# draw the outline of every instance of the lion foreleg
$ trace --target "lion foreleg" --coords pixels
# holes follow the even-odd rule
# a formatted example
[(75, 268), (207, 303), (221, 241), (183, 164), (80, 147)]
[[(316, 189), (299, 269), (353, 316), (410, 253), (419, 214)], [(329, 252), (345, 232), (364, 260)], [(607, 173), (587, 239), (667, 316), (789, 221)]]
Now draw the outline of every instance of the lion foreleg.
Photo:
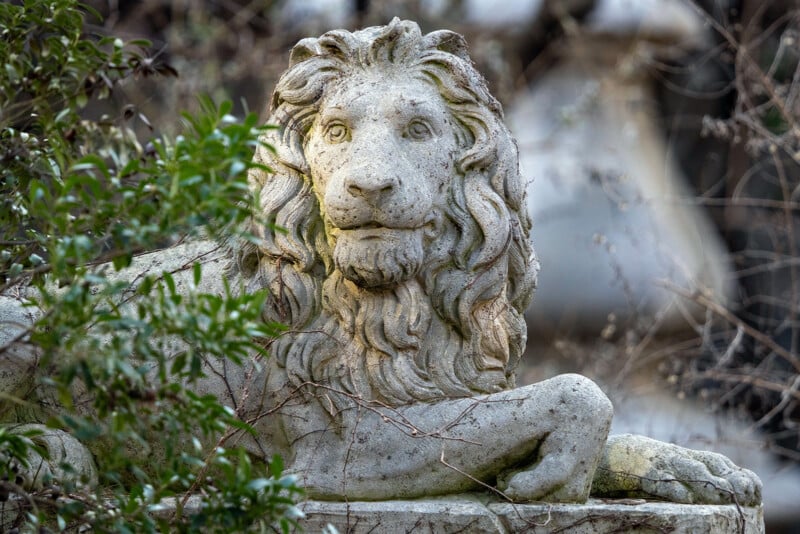
[(550, 387), (548, 393), (537, 399), (540, 413), (535, 414), (538, 424), (544, 423), (549, 429), (535, 453), (526, 463), (512, 467), (498, 477), (498, 488), (508, 497), (516, 501), (583, 502), (588, 498), (594, 474), (601, 456), (608, 433), (613, 412), (611, 403), (593, 382), (579, 375), (563, 375), (542, 383)]
[(501, 480), (501, 487), (514, 500), (556, 499), (570, 501), (585, 500), (606, 438), (611, 417), (611, 403), (589, 379), (575, 375), (565, 375), (538, 384), (475, 398), (448, 400), (393, 409), (364, 405), (356, 407), (345, 416), (343, 426), (307, 432), (292, 444), (298, 454), (290, 469), (302, 477), (302, 482), (311, 497), (332, 499), (367, 499), (410, 498), (472, 490), (495, 482), (501, 472), (509, 475)]

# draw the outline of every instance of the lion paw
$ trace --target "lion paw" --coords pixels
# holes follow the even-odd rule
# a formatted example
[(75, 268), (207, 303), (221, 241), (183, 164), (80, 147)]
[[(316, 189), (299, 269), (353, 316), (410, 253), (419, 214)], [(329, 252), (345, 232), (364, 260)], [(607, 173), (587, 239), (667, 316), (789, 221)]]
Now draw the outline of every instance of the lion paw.
[(547, 455), (536, 463), (523, 469), (514, 470), (498, 475), (497, 480), (497, 488), (507, 497), (516, 502), (542, 501), (547, 502), (581, 503), (587, 501), (591, 484), (591, 470), (586, 468), (586, 462), (569, 454), (552, 453)]
[(737, 466), (725, 456), (711, 452), (694, 450), (640, 436), (622, 435), (610, 438), (593, 484), (592, 494), (598, 496), (622, 496), (654, 498), (683, 503), (758, 505), (761, 501), (761, 481), (755, 473)]
[[(735, 502), (745, 505), (759, 504), (761, 500), (761, 482), (753, 472), (737, 466), (726, 457), (716, 453), (704, 451), (698, 451), (672, 446), (657, 469), (655, 478), (665, 479), (671, 476), (677, 479), (677, 484), (673, 483), (671, 487), (676, 489), (676, 494), (685, 497), (685, 502), (720, 504)], [(651, 493), (658, 493), (661, 482), (648, 482), (644, 488)]]
[(15, 466), (10, 470), (15, 476), (15, 483), (27, 490), (40, 490), (52, 481), (63, 482), (79, 482), (84, 484), (97, 485), (97, 473), (92, 455), (85, 446), (68, 433), (61, 430), (52, 429), (40, 424), (26, 424), (15, 426), (9, 430), (15, 434), (21, 435), (33, 430), (29, 439), (42, 450), (47, 452), (43, 455), (32, 447), (28, 450), (26, 460), (28, 466)]
[(552, 502), (585, 502), (587, 495), (578, 492), (573, 492), (568, 479), (558, 480), (548, 479), (545, 484), (537, 471), (533, 469), (513, 472), (498, 476), (497, 487), (504, 496), (515, 502), (531, 502), (535, 501)]
[(537, 481), (533, 473), (529, 471), (513, 471), (497, 477), (497, 489), (501, 491), (503, 495), (515, 502), (528, 502), (538, 500), (544, 500), (546, 492)]

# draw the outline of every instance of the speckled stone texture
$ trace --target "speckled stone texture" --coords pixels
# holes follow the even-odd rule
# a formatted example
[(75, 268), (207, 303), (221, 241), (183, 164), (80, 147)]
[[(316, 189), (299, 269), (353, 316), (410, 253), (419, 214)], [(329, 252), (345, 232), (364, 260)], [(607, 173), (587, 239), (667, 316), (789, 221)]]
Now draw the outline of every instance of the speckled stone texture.
[[(322, 532), (330, 524), (341, 534), (448, 534), (465, 533), (495, 534), (527, 533), (536, 534), (565, 533), (574, 534), (649, 533), (692, 534), (761, 534), (765, 533), (762, 507), (737, 507), (733, 505), (692, 505), (636, 500), (607, 501), (592, 499), (584, 504), (513, 504), (499, 502), (485, 495), (466, 494), (439, 498), (372, 502), (356, 501), (348, 503), (338, 502), (306, 501), (298, 506), (306, 516), (298, 522), (304, 532)], [(10, 524), (16, 515), (17, 504), (11, 501), (0, 504), (0, 533), (4, 524)], [(174, 501), (168, 498), (156, 515), (167, 518), (174, 510)], [(196, 512), (199, 501), (194, 496), (185, 503), (184, 513)]]
[(300, 523), (307, 532), (317, 532), (330, 523), (341, 533), (362, 534), (379, 532), (383, 534), (418, 533), (548, 533), (561, 532), (574, 534), (621, 533), (650, 533), (759, 534), (764, 533), (763, 512), (762, 507), (746, 507), (738, 508), (734, 505), (691, 505), (633, 500), (603, 501), (593, 499), (583, 505), (565, 504), (529, 504), (525, 505), (491, 502), (468, 496), (432, 500), (335, 503), (314, 501), (306, 502), (301, 506), (307, 517)]

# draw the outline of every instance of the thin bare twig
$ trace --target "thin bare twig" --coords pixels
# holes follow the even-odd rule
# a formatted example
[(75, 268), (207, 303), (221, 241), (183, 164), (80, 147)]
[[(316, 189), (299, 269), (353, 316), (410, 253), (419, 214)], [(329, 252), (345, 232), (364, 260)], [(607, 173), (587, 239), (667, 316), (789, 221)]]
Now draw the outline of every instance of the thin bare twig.
[(769, 336), (748, 324), (739, 318), (726, 308), (703, 293), (699, 291), (690, 291), (681, 287), (669, 280), (661, 280), (656, 283), (670, 290), (683, 297), (693, 301), (702, 306), (709, 309), (716, 314), (738, 328), (741, 328), (747, 334), (758, 341), (791, 364), (800, 373), (800, 359), (794, 354), (780, 345)]

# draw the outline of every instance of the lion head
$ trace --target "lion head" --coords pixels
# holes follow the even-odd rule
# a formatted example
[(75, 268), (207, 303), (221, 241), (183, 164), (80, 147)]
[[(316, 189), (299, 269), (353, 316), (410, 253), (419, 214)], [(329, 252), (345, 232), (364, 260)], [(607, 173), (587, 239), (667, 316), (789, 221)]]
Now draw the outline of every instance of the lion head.
[(526, 342), (523, 313), (533, 294), (538, 266), (531, 246), (516, 144), (503, 123), (502, 110), (471, 63), (462, 37), (446, 30), (422, 35), (416, 23), (394, 19), (389, 25), (350, 32), (339, 30), (299, 42), (292, 51), (289, 68), (279, 80), (271, 100), (269, 122), (278, 126), (264, 135), (268, 147), (258, 148), (255, 159), (270, 169), (253, 171), (250, 181), (265, 219), (253, 230), (264, 239), (260, 245), (242, 246), (236, 263), (250, 290), (269, 289), (270, 295), (263, 317), (289, 325), (290, 332), (275, 341), (270, 349), (292, 384), (324, 383), (361, 397), (394, 404), (492, 392), (513, 386), (513, 371)]

